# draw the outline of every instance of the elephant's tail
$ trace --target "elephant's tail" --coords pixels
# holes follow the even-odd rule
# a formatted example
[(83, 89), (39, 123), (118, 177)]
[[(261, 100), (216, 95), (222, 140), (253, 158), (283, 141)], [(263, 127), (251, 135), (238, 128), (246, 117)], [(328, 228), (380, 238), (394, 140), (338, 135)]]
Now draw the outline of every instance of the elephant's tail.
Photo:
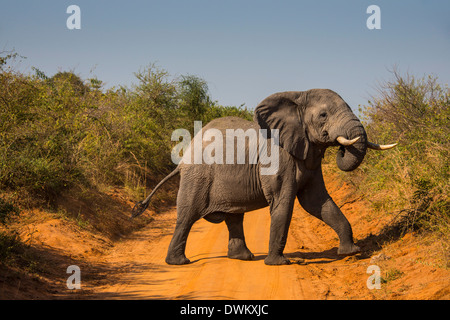
[(174, 170), (156, 185), (156, 186), (145, 200), (136, 203), (132, 210), (131, 218), (130, 219), (134, 218), (142, 214), (147, 208), (150, 202), (150, 199), (159, 188), (161, 186), (170, 179), (176, 175), (179, 174), (180, 170), (178, 166), (175, 170)]

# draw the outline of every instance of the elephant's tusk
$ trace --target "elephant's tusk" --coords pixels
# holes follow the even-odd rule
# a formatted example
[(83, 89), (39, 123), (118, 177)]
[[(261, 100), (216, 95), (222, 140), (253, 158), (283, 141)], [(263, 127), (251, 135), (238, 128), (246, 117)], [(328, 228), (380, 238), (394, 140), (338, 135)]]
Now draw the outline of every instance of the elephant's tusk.
[(392, 148), (396, 146), (397, 144), (398, 143), (386, 145), (381, 145), (370, 142), (367, 142), (368, 146), (368, 148), (376, 150), (387, 150)]
[(341, 136), (338, 136), (336, 140), (342, 145), (345, 146), (350, 146), (352, 145), (360, 139), (360, 137), (355, 138), (351, 140), (349, 140)]

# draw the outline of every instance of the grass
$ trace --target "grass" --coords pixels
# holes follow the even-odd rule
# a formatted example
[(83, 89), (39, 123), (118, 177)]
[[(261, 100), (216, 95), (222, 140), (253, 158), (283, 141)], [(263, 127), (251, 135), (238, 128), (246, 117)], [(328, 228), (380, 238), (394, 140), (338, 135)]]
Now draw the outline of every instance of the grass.
[(8, 234), (7, 232), (1, 231), (0, 232), (0, 261), (8, 261), (11, 256), (20, 249), (21, 246), (21, 242), (19, 240), (18, 236), (15, 234)]
[(388, 151), (381, 152), (369, 150), (360, 168), (351, 173), (340, 174), (341, 178), (353, 184), (361, 195), (367, 195), (376, 211), (394, 216), (393, 222), (401, 226), (403, 232), (416, 231), (434, 232), (448, 239), (450, 224), (450, 184), (450, 162), (450, 96), (448, 87), (438, 83), (435, 77), (429, 76), (418, 79), (408, 75), (402, 76), (394, 70), (394, 80), (382, 84), (378, 90), (378, 95), (373, 97), (366, 107), (360, 108), (369, 139), (381, 143), (398, 142), (398, 146)]
[(392, 281), (396, 280), (402, 277), (404, 274), (403, 272), (395, 268), (391, 268), (385, 272), (381, 278), (381, 283), (385, 284)]
[[(370, 203), (373, 210), (373, 219), (389, 217), (390, 223), (383, 228), (385, 235), (393, 235), (398, 238), (409, 232), (421, 233), (439, 243), (442, 248), (439, 259), (444, 267), (448, 264), (450, 245), (450, 127), (450, 91), (447, 85), (439, 84), (436, 77), (428, 76), (418, 79), (408, 75), (402, 76), (394, 69), (394, 79), (381, 84), (376, 95), (372, 97), (366, 106), (359, 107), (369, 140), (378, 143), (385, 144), (397, 142), (397, 147), (387, 151), (368, 150), (365, 159), (358, 169), (350, 173), (338, 171), (334, 166), (330, 166), (340, 178), (355, 189), (354, 197), (363, 197)], [(325, 156), (325, 162), (331, 164), (334, 160), (336, 150), (329, 150)], [(386, 279), (390, 279), (396, 274), (393, 270), (393, 275), (387, 275)]]
[(19, 213), (19, 209), (12, 203), (9, 201), (2, 198), (0, 198), (0, 224), (6, 224), (11, 218)]

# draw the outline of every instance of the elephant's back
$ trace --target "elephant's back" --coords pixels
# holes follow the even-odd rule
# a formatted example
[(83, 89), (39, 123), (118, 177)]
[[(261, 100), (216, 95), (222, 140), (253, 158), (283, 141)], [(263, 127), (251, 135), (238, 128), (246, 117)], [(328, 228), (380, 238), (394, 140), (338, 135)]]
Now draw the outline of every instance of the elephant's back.
[(260, 128), (257, 123), (233, 116), (228, 116), (230, 117), (226, 117), (218, 118), (213, 120), (203, 127), (203, 131), (210, 129), (217, 129), (221, 131), (228, 129), (242, 129), (245, 131), (251, 128), (257, 130)]

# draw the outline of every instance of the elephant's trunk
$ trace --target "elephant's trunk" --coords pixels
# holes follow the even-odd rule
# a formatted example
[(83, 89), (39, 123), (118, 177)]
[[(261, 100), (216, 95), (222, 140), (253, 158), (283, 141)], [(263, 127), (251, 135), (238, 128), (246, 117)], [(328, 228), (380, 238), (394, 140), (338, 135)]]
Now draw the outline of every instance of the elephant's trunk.
[(363, 160), (367, 150), (367, 136), (365, 131), (362, 125), (358, 119), (352, 119), (348, 121), (343, 132), (341, 132), (340, 136), (348, 140), (354, 140), (346, 146), (341, 145), (336, 158), (337, 165), (341, 171), (351, 171), (356, 169), (360, 165)]

